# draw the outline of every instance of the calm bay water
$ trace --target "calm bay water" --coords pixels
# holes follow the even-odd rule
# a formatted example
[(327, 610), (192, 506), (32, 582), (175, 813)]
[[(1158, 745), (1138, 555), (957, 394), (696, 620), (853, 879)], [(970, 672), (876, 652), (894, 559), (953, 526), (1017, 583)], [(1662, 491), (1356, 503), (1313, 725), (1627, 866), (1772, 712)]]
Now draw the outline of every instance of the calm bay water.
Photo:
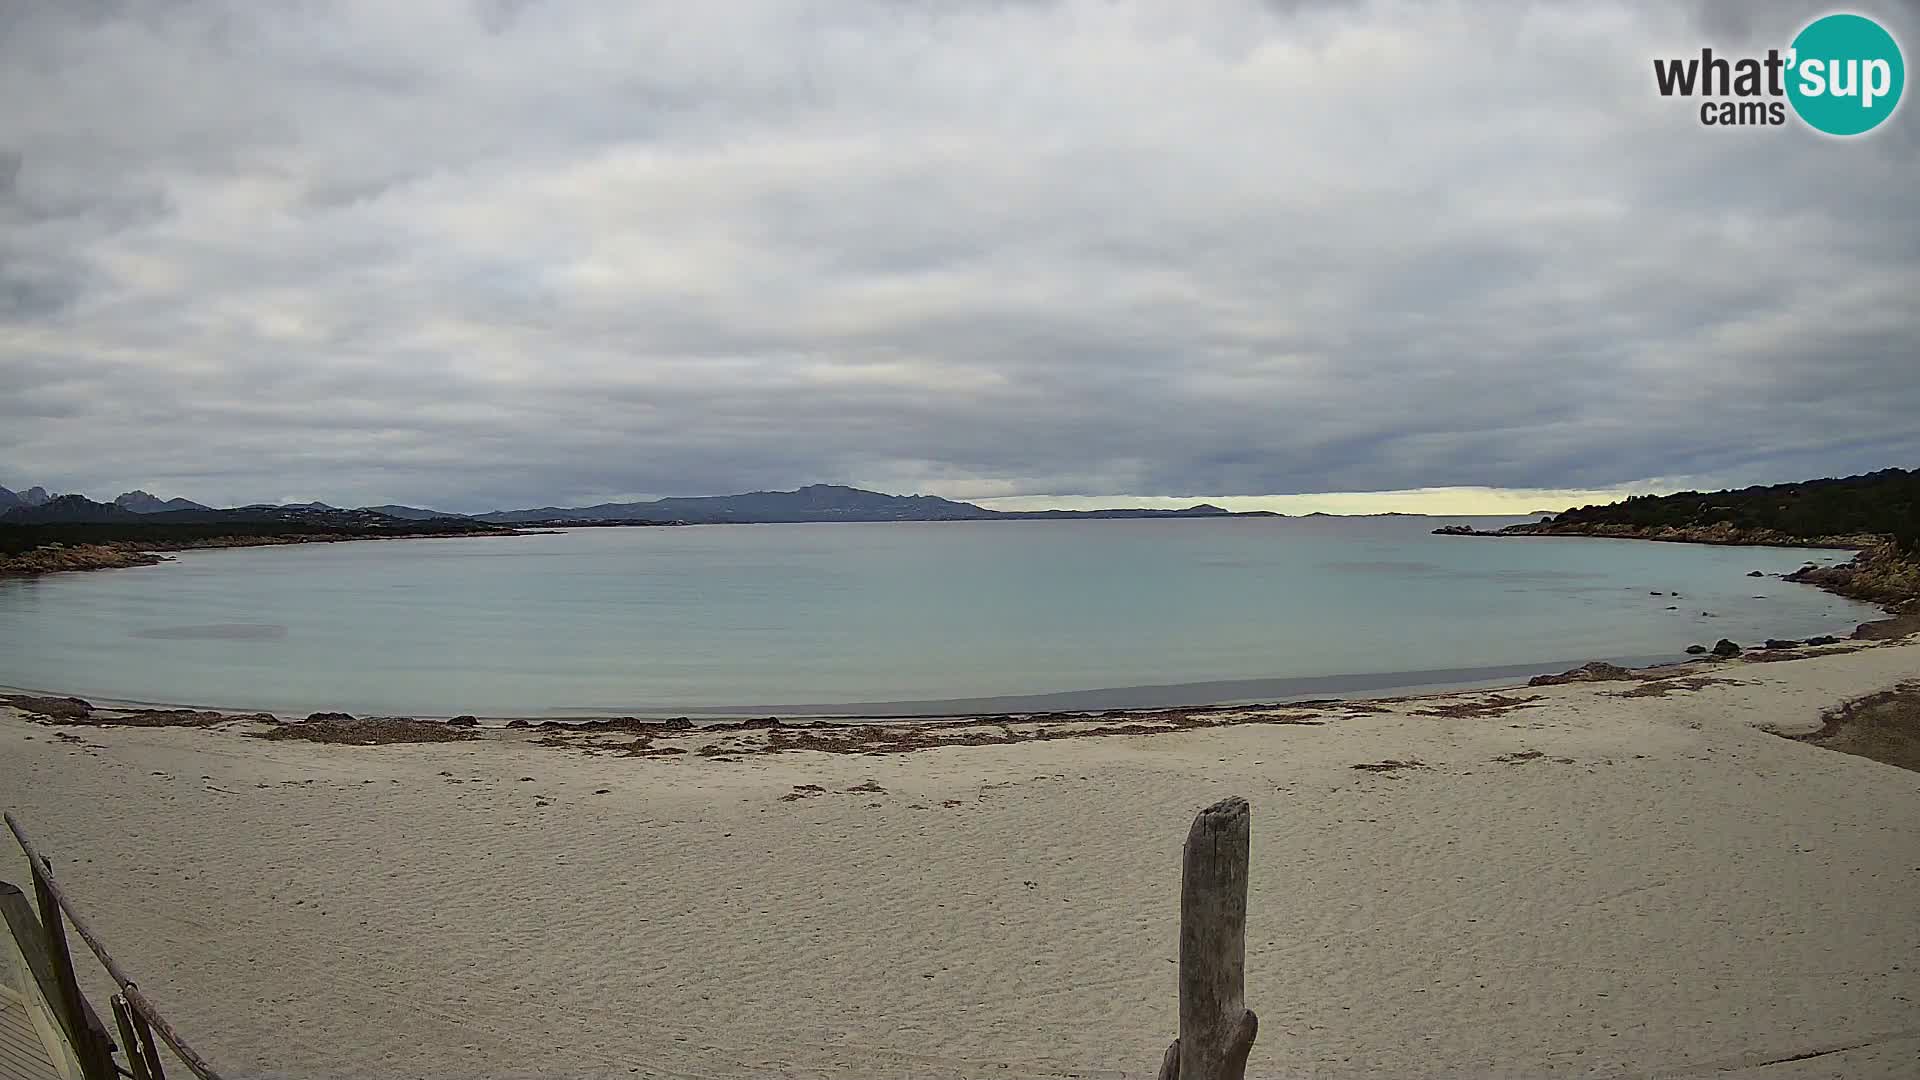
[(107, 698), (300, 712), (317, 709), (446, 716), (593, 713), (933, 712), (1199, 703), (1486, 680), (1593, 660), (1677, 659), (1687, 643), (1846, 633), (1875, 610), (1748, 570), (1777, 573), (1847, 553), (1558, 538), (1493, 540), (1429, 535), (1440, 519), (1312, 519), (762, 525), (587, 530), (512, 538), (435, 539), (186, 552), (160, 566), (0, 582), (0, 684)]

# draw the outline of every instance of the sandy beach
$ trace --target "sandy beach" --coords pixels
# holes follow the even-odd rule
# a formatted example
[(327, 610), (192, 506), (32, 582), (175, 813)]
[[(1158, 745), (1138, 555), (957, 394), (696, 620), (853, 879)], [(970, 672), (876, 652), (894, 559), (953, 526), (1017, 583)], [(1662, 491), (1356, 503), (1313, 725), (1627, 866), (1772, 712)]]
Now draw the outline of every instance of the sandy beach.
[[(0, 788), (148, 995), (229, 1075), (303, 1077), (1151, 1077), (1173, 1032), (1179, 844), (1195, 810), (1227, 794), (1245, 795), (1254, 813), (1246, 998), (1262, 1019), (1250, 1077), (1911, 1077), (1920, 1048), (1920, 774), (1780, 736), (1819, 729), (1823, 710), (1920, 676), (1920, 641), (1911, 638), (1791, 660), (1690, 668), (1685, 680), (1586, 683), (1363, 704), (1321, 704), (1166, 733), (1087, 735), (1014, 739), (1015, 725), (977, 725), (978, 744), (889, 752), (771, 748), (812, 735), (754, 731), (679, 734), (496, 732), (462, 742), (356, 747), (249, 738), (235, 728), (56, 727), (0, 711)], [(9, 844), (0, 877), (24, 882), (26, 866)]]

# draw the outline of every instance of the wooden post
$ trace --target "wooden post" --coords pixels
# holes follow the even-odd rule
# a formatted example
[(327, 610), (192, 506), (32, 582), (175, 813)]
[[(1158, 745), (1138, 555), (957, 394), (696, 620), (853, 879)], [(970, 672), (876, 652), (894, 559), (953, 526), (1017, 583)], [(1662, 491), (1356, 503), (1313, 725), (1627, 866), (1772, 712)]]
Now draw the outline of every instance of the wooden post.
[(1244, 1080), (1247, 1059), (1257, 1031), (1257, 1018), (1244, 1004), (1245, 928), (1250, 856), (1250, 810), (1246, 800), (1234, 796), (1207, 808), (1196, 816), (1184, 846), (1179, 963), (1179, 1031), (1162, 1062), (1159, 1080)]
[(31, 872), (42, 925), (59, 997), (57, 1006), (86, 1080), (117, 1080), (110, 1053), (90, 1027), (67, 944), (63, 914), (41, 863), (30, 857)]

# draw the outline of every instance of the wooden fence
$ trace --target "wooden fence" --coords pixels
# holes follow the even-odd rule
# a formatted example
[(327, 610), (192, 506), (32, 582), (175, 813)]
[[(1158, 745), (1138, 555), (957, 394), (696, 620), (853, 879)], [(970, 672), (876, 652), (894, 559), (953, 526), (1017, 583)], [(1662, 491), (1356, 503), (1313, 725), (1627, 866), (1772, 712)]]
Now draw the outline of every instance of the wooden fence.
[[(166, 1080), (155, 1036), (169, 1046), (180, 1063), (199, 1080), (220, 1080), (219, 1074), (172, 1028), (105, 948), (59, 884), (49, 860), (35, 849), (16, 817), (9, 811), (3, 817), (29, 861), (38, 913), (38, 921), (9, 912), (8, 924), (29, 959), (39, 957), (34, 974), (51, 982), (45, 994), (78, 1061), (85, 1080)], [(69, 924), (100, 962), (118, 988), (110, 999), (121, 1042), (117, 1047), (80, 992), (65, 931)], [(116, 1050), (126, 1058), (125, 1065), (115, 1059)]]

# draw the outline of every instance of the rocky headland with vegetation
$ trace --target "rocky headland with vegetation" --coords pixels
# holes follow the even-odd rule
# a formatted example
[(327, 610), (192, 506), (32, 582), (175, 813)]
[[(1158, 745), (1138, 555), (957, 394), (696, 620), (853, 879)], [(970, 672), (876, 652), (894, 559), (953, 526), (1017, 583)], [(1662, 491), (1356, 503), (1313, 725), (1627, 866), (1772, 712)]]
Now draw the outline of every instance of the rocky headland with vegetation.
[(1725, 545), (1855, 549), (1853, 560), (1833, 567), (1810, 564), (1785, 579), (1812, 584), (1845, 597), (1886, 606), (1905, 633), (1920, 625), (1920, 471), (1893, 468), (1863, 475), (1704, 493), (1688, 491), (1664, 496), (1636, 496), (1614, 504), (1574, 508), (1536, 521), (1485, 531), (1458, 524), (1435, 529), (1436, 534), (1505, 537), (1574, 536)]
[(527, 530), (457, 518), (403, 519), (369, 511), (308, 507), (252, 507), (227, 510), (184, 510), (142, 514), (75, 496), (61, 496), (29, 508), (16, 508), (0, 516), (0, 577), (31, 576), (56, 572), (124, 568), (168, 561), (162, 552), (195, 549), (405, 538), (522, 535)]

